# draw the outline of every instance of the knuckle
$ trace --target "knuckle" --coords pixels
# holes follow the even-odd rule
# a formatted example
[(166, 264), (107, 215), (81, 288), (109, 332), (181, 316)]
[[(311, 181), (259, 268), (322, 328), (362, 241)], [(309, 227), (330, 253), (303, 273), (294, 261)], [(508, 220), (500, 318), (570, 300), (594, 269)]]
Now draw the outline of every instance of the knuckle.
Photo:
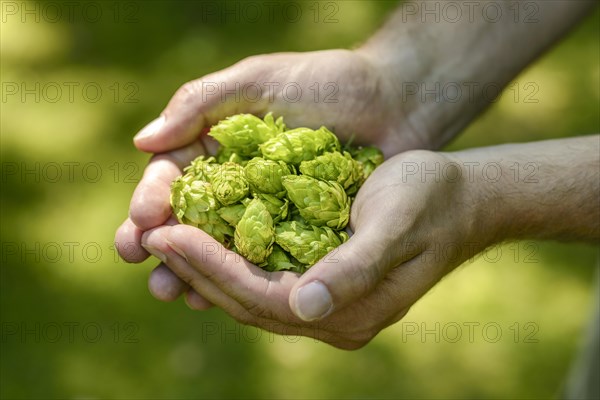
[(185, 283), (196, 290), (199, 294), (201, 288), (197, 285), (195, 279), (189, 275), (188, 274), (184, 274), (178, 277)]
[(354, 287), (354, 293), (359, 295), (369, 293), (376, 280), (376, 274), (373, 268), (364, 267), (367, 264), (361, 263), (361, 266), (355, 269), (351, 274), (352, 284)]
[(234, 316), (232, 313), (232, 317), (239, 323), (245, 325), (254, 326), (258, 326), (256, 318), (250, 313), (246, 311), (247, 312), (237, 313)]
[(185, 104), (193, 101), (197, 95), (199, 87), (198, 85), (198, 81), (194, 80), (193, 81), (189, 81), (183, 84), (176, 92), (174, 96), (178, 101)]
[(242, 304), (242, 306), (246, 309), (248, 313), (256, 318), (270, 320), (275, 319), (272, 311), (258, 304), (252, 303), (254, 304)]
[(249, 67), (256, 65), (262, 62), (263, 56), (256, 55), (252, 55), (244, 58), (237, 63), (238, 66)]

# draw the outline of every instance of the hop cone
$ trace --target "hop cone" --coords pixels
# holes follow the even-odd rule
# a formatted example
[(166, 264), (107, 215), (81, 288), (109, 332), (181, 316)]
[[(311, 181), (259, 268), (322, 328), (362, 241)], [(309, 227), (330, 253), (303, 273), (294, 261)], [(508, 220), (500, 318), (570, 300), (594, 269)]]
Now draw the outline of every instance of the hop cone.
[(322, 127), (317, 130), (313, 130), (308, 128), (299, 128), (281, 133), (275, 137), (260, 145), (260, 149), (264, 158), (276, 161), (282, 161), (289, 164), (299, 165), (303, 161), (308, 161), (325, 152), (334, 151), (339, 151), (340, 145), (336, 136), (325, 127)]
[(237, 163), (243, 166), (248, 162), (248, 159), (241, 156), (230, 148), (228, 148), (221, 146), (217, 152), (216, 157), (216, 161), (221, 164), (227, 162), (232, 162)]
[(251, 157), (260, 155), (258, 146), (268, 140), (274, 137), (285, 129), (281, 116), (275, 122), (270, 112), (263, 120), (251, 114), (240, 114), (229, 117), (211, 128), (209, 135), (213, 137), (223, 146), (243, 157)]
[(271, 253), (274, 240), (274, 230), (272, 218), (265, 206), (259, 199), (253, 199), (248, 205), (244, 214), (236, 227), (234, 236), (235, 246), (240, 254), (245, 257), (251, 262), (258, 265), (264, 263)]
[(301, 215), (309, 224), (319, 226), (327, 226), (338, 230), (344, 228), (348, 223), (350, 211), (350, 201), (342, 186), (336, 182), (331, 182), (319, 180), (308, 176), (300, 175), (290, 175), (282, 178), (282, 182), (287, 191), (289, 199), (293, 202), (298, 209)]
[(293, 169), (285, 163), (281, 161), (266, 160), (259, 157), (255, 157), (246, 164), (244, 168), (245, 176), (254, 192), (277, 195), (279, 197), (285, 196), (285, 189), (281, 182), (281, 177), (288, 175), (293, 174)]
[(301, 273), (305, 271), (305, 266), (293, 258), (288, 255), (281, 247), (275, 244), (272, 252), (267, 259), (265, 269), (272, 272), (277, 271), (285, 270), (289, 270), (294, 272)]
[(243, 172), (243, 168), (238, 164), (231, 162), (223, 163), (218, 173), (212, 175), (210, 181), (212, 185), (214, 194), (218, 201), (224, 205), (231, 205), (245, 198), (249, 193), (249, 186)]
[(194, 181), (192, 176), (188, 174), (178, 178), (172, 183), (171, 192), (171, 204), (174, 212), (179, 222), (198, 227), (223, 244), (227, 243), (227, 237), (233, 236), (233, 229), (218, 215), (216, 211), (220, 206), (212, 191), (212, 187), (208, 182), (200, 181)]
[(211, 176), (212, 176), (219, 171), (220, 165), (216, 163), (215, 157), (210, 157), (205, 160), (205, 156), (202, 155), (193, 160), (190, 165), (184, 168), (184, 172), (193, 175), (194, 180), (198, 180), (209, 181)]
[(364, 179), (368, 178), (369, 175), (380, 165), (384, 162), (384, 157), (382, 153), (378, 148), (374, 147), (363, 147), (354, 151), (353, 155), (355, 160), (362, 164), (363, 168)]
[(311, 266), (313, 265), (331, 251), (347, 240), (348, 236), (343, 232), (337, 233), (329, 227), (306, 226), (295, 221), (289, 222), (281, 222), (275, 229), (275, 242), (295, 258), (302, 263)]
[(224, 220), (233, 227), (237, 225), (241, 219), (246, 209), (246, 205), (242, 203), (234, 204), (233, 205), (227, 206), (222, 207), (217, 210), (217, 214)]
[[(336, 152), (329, 152), (321, 155), (310, 161), (303, 161), (300, 165), (299, 169), (301, 173), (318, 179), (339, 182), (349, 193), (349, 189), (358, 189), (362, 182), (363, 176), (362, 165), (353, 159), (348, 151), (343, 153)], [(350, 194), (356, 190), (352, 190)]]
[(276, 223), (287, 218), (288, 214), (288, 210), (289, 202), (287, 199), (281, 199), (273, 195), (265, 194), (261, 194), (256, 194), (256, 198), (260, 199), (263, 203), (273, 219), (273, 222)]

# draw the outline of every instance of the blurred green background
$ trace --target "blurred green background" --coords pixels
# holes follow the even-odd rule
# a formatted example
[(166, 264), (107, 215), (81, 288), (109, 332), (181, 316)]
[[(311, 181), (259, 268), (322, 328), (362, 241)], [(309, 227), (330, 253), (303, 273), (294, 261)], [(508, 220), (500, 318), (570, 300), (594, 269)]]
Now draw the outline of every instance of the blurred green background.
[[(466, 264), (441, 282), (413, 308), (404, 320), (384, 331), (366, 347), (356, 352), (341, 351), (307, 338), (277, 336), (239, 325), (221, 311), (191, 312), (182, 301), (167, 304), (156, 301), (147, 291), (146, 280), (155, 260), (132, 266), (118, 260), (112, 244), (115, 229), (127, 215), (129, 198), (149, 156), (135, 151), (131, 141), (133, 134), (159, 113), (175, 90), (184, 82), (225, 67), (248, 55), (279, 51), (302, 51), (353, 46), (372, 34), (398, 2), (360, 1), (295, 3), (304, 14), (293, 24), (276, 13), (272, 23), (265, 18), (256, 23), (207, 16), (207, 2), (194, 1), (104, 2), (2, 2), (1, 53), (2, 101), (1, 105), (2, 213), (0, 396), (4, 398), (192, 398), (548, 398), (558, 394), (575, 355), (592, 305), (598, 246), (529, 241), (505, 244)], [(517, 78), (500, 100), (449, 148), (453, 149), (599, 132), (599, 14), (597, 10), (567, 38)], [(531, 82), (537, 84), (536, 103), (524, 102)], [(336, 9), (337, 23), (324, 23), (325, 16)], [(226, 7), (239, 7), (241, 3), (229, 2)]]

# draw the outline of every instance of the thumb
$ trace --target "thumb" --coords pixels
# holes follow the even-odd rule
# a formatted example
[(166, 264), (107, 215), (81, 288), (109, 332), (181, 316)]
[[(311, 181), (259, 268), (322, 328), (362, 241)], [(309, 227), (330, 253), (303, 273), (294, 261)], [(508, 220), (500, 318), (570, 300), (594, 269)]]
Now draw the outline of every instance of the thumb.
[(159, 117), (147, 124), (134, 138), (134, 144), (139, 150), (154, 153), (161, 153), (185, 146), (197, 140), (203, 129), (230, 115), (241, 112), (258, 113), (263, 112), (264, 104), (258, 101), (253, 104), (241, 101), (239, 92), (247, 85), (252, 83), (252, 79), (256, 72), (246, 59), (226, 69), (186, 83), (177, 91)]
[(349, 240), (327, 255), (307, 271), (294, 286), (290, 293), (289, 303), (294, 314), (303, 320), (310, 321), (321, 319), (336, 310), (340, 309), (371, 292), (383, 278), (390, 268), (398, 264), (391, 259), (386, 245), (377, 235), (366, 233), (356, 233)]

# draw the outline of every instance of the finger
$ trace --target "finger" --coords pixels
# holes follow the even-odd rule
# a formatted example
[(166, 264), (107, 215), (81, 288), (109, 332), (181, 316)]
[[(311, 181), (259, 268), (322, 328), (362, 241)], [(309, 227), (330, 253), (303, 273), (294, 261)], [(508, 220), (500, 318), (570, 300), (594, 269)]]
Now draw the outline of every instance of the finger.
[(134, 143), (138, 149), (148, 152), (157, 153), (168, 151), (191, 143), (199, 137), (203, 128), (207, 127), (228, 116), (242, 111), (247, 112), (255, 112), (265, 106), (264, 102), (255, 101), (249, 104), (241, 103), (236, 93), (231, 93), (232, 89), (239, 90), (246, 83), (252, 81), (252, 76), (256, 75), (256, 69), (246, 60), (226, 69), (185, 84), (177, 91), (159, 117), (151, 122), (138, 133), (134, 139)]
[[(158, 250), (160, 254), (155, 254), (166, 261), (170, 269), (186, 282), (207, 301), (223, 309), (241, 323), (256, 326), (274, 333), (286, 335), (299, 335), (312, 337), (342, 348), (357, 348), (354, 344), (329, 331), (327, 325), (309, 324), (300, 320), (293, 315), (288, 305), (289, 289), (297, 279), (296, 274), (279, 272), (270, 274), (253, 265), (238, 255), (225, 249), (216, 241), (200, 230), (186, 225), (177, 225), (170, 227), (162, 226), (144, 233), (142, 242), (154, 253)], [(263, 273), (270, 276), (264, 287), (259, 278)], [(216, 251), (220, 247), (224, 252)]]
[(115, 235), (115, 246), (121, 258), (127, 262), (134, 263), (139, 263), (148, 258), (149, 254), (141, 245), (141, 239), (143, 232), (128, 218), (118, 228)]
[[(174, 227), (166, 226), (162, 226), (145, 232), (142, 238), (142, 242), (145, 248), (163, 262), (168, 265), (170, 270), (175, 274), (190, 287), (191, 287), (209, 302), (222, 308), (236, 319), (248, 319), (247, 312), (241, 305), (228, 295), (224, 293), (209, 280), (196, 270), (180, 255), (169, 246), (167, 242), (168, 232)], [(189, 227), (196, 230), (199, 229)]]
[(341, 309), (357, 300), (366, 296), (375, 288), (388, 272), (391, 267), (404, 261), (401, 256), (387, 248), (388, 244), (375, 232), (371, 229), (360, 229), (345, 243), (326, 256), (306, 272), (293, 287), (289, 300), (289, 304), (295, 315), (306, 321), (320, 320), (336, 310)]
[(201, 143), (196, 142), (186, 147), (166, 154), (161, 154), (154, 157), (145, 169), (143, 176), (135, 190), (131, 200), (129, 213), (131, 220), (137, 227), (143, 231), (153, 228), (162, 224), (171, 216), (171, 207), (169, 202), (171, 182), (178, 176), (181, 175), (181, 168), (186, 165), (197, 156), (204, 153), (204, 148)]
[(225, 293), (235, 299), (253, 315), (257, 317), (289, 323), (298, 323), (303, 322), (294, 316), (288, 305), (289, 291), (298, 278), (296, 274), (285, 272), (270, 273), (254, 265), (238, 254), (226, 249), (211, 237), (202, 231), (186, 225), (176, 225), (169, 230), (168, 239), (169, 246), (185, 257), (194, 268), (205, 276)]
[(150, 292), (156, 299), (167, 302), (173, 301), (177, 299), (189, 289), (189, 285), (177, 277), (164, 263), (160, 263), (151, 273), (149, 277), (148, 286)]
[(185, 293), (185, 300), (188, 307), (194, 310), (206, 310), (212, 308), (213, 304), (198, 293), (192, 288), (189, 288)]

